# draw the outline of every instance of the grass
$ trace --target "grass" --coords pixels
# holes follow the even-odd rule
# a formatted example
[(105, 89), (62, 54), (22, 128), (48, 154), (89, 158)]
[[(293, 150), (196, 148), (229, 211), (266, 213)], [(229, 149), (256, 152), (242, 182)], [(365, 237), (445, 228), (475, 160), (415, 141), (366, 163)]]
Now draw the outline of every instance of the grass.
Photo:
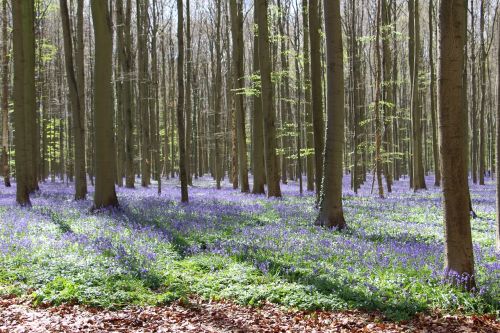
[(472, 294), (450, 286), (441, 279), (443, 264), (443, 231), (440, 195), (437, 189), (416, 193), (407, 191), (407, 181), (398, 182), (393, 193), (384, 200), (373, 198), (366, 187), (356, 196), (345, 186), (345, 213), (349, 229), (340, 233), (311, 226), (315, 215), (313, 194), (298, 196), (297, 184), (283, 186), (284, 200), (269, 200), (262, 196), (244, 195), (230, 189), (228, 184), (218, 192), (207, 179), (202, 179), (191, 190), (191, 202), (189, 206), (178, 204), (178, 189), (169, 183), (162, 196), (157, 196), (154, 189), (119, 190), (120, 210), (90, 214), (91, 201), (72, 202), (72, 189), (60, 183), (42, 184), (42, 191), (33, 198), (33, 208), (26, 210), (13, 206), (14, 190), (0, 187), (0, 294), (28, 295), (37, 304), (44, 302), (59, 304), (68, 302), (110, 308), (149, 304), (160, 305), (195, 294), (206, 299), (230, 299), (241, 304), (257, 306), (266, 300), (287, 308), (309, 310), (339, 310), (352, 309), (379, 310), (392, 320), (405, 320), (418, 312), (436, 310), (452, 313), (498, 313), (500, 306), (500, 256), (494, 252), (494, 188), (492, 183), (484, 187), (472, 186), (474, 205), (481, 218), (472, 222), (478, 287)]

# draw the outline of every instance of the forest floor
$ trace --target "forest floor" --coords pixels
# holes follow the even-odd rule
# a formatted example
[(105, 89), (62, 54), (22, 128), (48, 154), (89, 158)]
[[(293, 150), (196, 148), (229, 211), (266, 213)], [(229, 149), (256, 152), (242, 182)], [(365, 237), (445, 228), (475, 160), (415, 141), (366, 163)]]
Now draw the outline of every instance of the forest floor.
[[(500, 310), (500, 255), (494, 251), (495, 191), (493, 180), (485, 186), (471, 186), (473, 205), (480, 218), (472, 221), (477, 287), (472, 294), (443, 282), (443, 228), (440, 190), (432, 186), (432, 177), (426, 178), (429, 190), (416, 193), (408, 190), (408, 180), (399, 180), (385, 200), (371, 194), (370, 178), (357, 195), (351, 192), (347, 176), (344, 185), (344, 206), (348, 229), (341, 233), (314, 227), (312, 223), (316, 213), (313, 193), (298, 194), (298, 186), (294, 181), (282, 187), (284, 199), (268, 199), (264, 196), (241, 194), (227, 183), (218, 191), (209, 177), (196, 180), (190, 190), (190, 205), (180, 204), (177, 180), (167, 180), (159, 196), (155, 187), (117, 190), (121, 208), (112, 211), (90, 212), (92, 200), (73, 202), (73, 187), (59, 182), (41, 184), (41, 191), (32, 196), (33, 208), (22, 209), (14, 205), (15, 188), (7, 189), (0, 185), (0, 273), (0, 330), (12, 332), (13, 325), (24, 325), (51, 325), (49, 330), (82, 331), (80, 325), (89, 325), (88, 331), (101, 331), (96, 324), (112, 331), (145, 331), (152, 327), (164, 327), (164, 331), (230, 331), (235, 329), (268, 332), (293, 331), (388, 331), (403, 331), (421, 328), (430, 331), (499, 331), (496, 319)], [(134, 317), (141, 315), (146, 318), (138, 323)]]
[(29, 301), (21, 301), (16, 298), (0, 298), (0, 333), (19, 333), (30, 332), (35, 333), (58, 332), (72, 333), (89, 332), (181, 332), (214, 333), (236, 332), (240, 333), (317, 332), (439, 332), (447, 333), (454, 332), (500, 332), (500, 324), (494, 316), (457, 316), (437, 314), (416, 316), (411, 320), (396, 323), (388, 321), (380, 313), (355, 311), (332, 312), (320, 311), (307, 312), (301, 311), (286, 311), (268, 303), (258, 308), (238, 305), (228, 301), (208, 302), (192, 299), (185, 303), (175, 302), (167, 306), (157, 307), (137, 307), (114, 311), (67, 304), (54, 307), (33, 307)]

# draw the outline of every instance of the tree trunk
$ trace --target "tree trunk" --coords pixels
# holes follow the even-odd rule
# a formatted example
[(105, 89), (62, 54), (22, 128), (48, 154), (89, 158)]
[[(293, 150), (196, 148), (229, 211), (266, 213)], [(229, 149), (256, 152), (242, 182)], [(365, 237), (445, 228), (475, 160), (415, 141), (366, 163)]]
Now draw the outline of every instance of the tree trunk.
[(318, 0), (309, 0), (309, 8), (308, 6), (309, 20), (310, 54), (311, 84), (313, 125), (314, 139), (315, 167), (315, 180), (317, 198), (319, 199), (321, 188), (321, 182), (323, 174), (323, 160), (324, 138), (323, 100), (322, 93), (321, 48), (320, 28), (319, 9)]
[(307, 150), (306, 161), (307, 191), (314, 191), (314, 175), (315, 177), (314, 168), (314, 159), (312, 153), (314, 146), (314, 137), (312, 129), (313, 118), (311, 106), (311, 96), (310, 63), (309, 31), (308, 7), (308, 0), (302, 0), (302, 11), (303, 33), (303, 47), (304, 79), (305, 111), (306, 146)]
[[(500, 48), (499, 46), (497, 57), (498, 61), (497, 68), (498, 73), (497, 96), (496, 123), (496, 130), (495, 145), (496, 149), (495, 153), (496, 161), (495, 165), (496, 177), (496, 225), (496, 250), (500, 252)], [(498, 24), (497, 32), (498, 36), (498, 45), (500, 45), (500, 24)]]
[(144, 188), (150, 185), (151, 171), (151, 158), (150, 135), (150, 120), (148, 102), (148, 63), (149, 65), (148, 56), (147, 39), (149, 23), (148, 22), (148, 0), (137, 1), (137, 27), (138, 81), (139, 90), (138, 101), (138, 111), (140, 115), (141, 123), (141, 184)]
[(430, 110), (431, 116), (432, 136), (433, 160), (434, 164), (435, 186), (440, 186), (441, 180), (441, 175), (439, 161), (439, 154), (437, 134), (436, 107), (436, 79), (434, 63), (434, 47), (433, 43), (434, 29), (434, 23), (433, 25), (434, 18), (433, 11), (434, 9), (433, 0), (429, 0), (429, 13), (428, 17), (429, 23), (429, 55), (430, 77)]
[(262, 89), (261, 96), (263, 115), (264, 143), (265, 164), (268, 189), (268, 197), (281, 197), (279, 169), (276, 152), (276, 117), (274, 109), (273, 94), (273, 88), (271, 80), (271, 64), (269, 35), (268, 18), (268, 0), (256, 0), (256, 6), (258, 22), (258, 34), (259, 54), (261, 78), (261, 83)]
[(409, 0), (410, 12), (410, 60), (409, 64), (410, 68), (410, 78), (412, 83), (411, 96), (412, 131), (412, 169), (413, 189), (418, 190), (426, 188), (423, 163), (422, 138), (422, 109), (419, 92), (420, 84), (420, 21), (419, 0)]
[(327, 121), (326, 140), (324, 164), (324, 174), (322, 184), (319, 216), (316, 221), (317, 225), (333, 228), (342, 229), (346, 226), (342, 206), (342, 182), (343, 174), (342, 161), (344, 141), (344, 82), (343, 55), (342, 33), (340, 9), (340, 0), (324, 1), (327, 63)]
[(485, 32), (485, 1), (481, 0), (480, 27), (480, 70), (481, 90), (479, 129), (479, 151), (478, 155), (479, 163), (479, 168), (478, 172), (479, 176), (479, 185), (485, 185), (485, 159), (486, 143), (485, 126), (486, 88), (487, 90), (486, 81), (486, 69), (487, 53), (486, 53), (484, 36)]
[(186, 131), (186, 171), (188, 179), (188, 184), (192, 186), (192, 169), (191, 164), (192, 142), (192, 95), (192, 63), (193, 59), (192, 55), (191, 28), (190, 5), (190, 0), (186, 0), (186, 63), (186, 88), (185, 101)]
[(85, 161), (85, 121), (83, 105), (81, 103), (80, 92), (75, 72), (75, 67), (73, 59), (73, 45), (71, 33), (71, 28), (67, 0), (60, 0), (60, 10), (62, 22), (64, 45), (64, 49), (66, 72), (66, 77), (69, 89), (69, 93), (71, 105), (72, 117), (72, 129), (74, 141), (75, 159), (74, 158), (75, 181), (75, 200), (85, 200), (87, 192)]
[[(253, 108), (252, 127), (253, 131), (252, 140), (252, 149), (253, 177), (254, 179), (252, 191), (253, 194), (265, 194), (265, 164), (263, 147), (264, 149), (263, 117), (261, 97), (262, 89), (258, 93), (253, 95)], [(258, 11), (254, 8), (254, 37), (253, 60), (253, 75), (260, 76), (259, 46), (258, 27), (257, 29), (258, 19)]]
[(230, 0), (231, 25), (233, 52), (233, 83), (235, 92), (233, 94), (235, 103), (236, 125), (238, 149), (239, 180), (241, 188), (241, 192), (245, 193), (249, 192), (247, 150), (245, 124), (245, 112), (242, 91), (245, 87), (244, 56), (243, 23), (243, 4), (241, 0)]
[(382, 88), (382, 70), (383, 72), (380, 48), (380, 37), (381, 15), (381, 2), (385, 0), (378, 0), (377, 10), (375, 51), (376, 57), (376, 85), (374, 109), (375, 113), (375, 167), (379, 196), (380, 198), (384, 198), (384, 191), (382, 181), (382, 159), (381, 155), (382, 135), (382, 121), (380, 113), (380, 104)]
[(118, 206), (118, 201), (115, 190), (115, 176), (114, 172), (115, 156), (113, 121), (113, 92), (111, 83), (112, 75), (112, 34), (109, 9), (106, 1), (92, 0), (91, 5), (95, 39), (94, 96), (95, 122), (95, 136), (97, 144), (95, 149), (96, 161), (96, 172), (94, 202), (94, 209)]
[(441, 159), (444, 202), (445, 236), (445, 275), (457, 284), (464, 275), (468, 276), (464, 287), (471, 289), (474, 285), (474, 264), (469, 209), (469, 195), (467, 171), (467, 135), (466, 120), (467, 116), (462, 102), (466, 92), (463, 88), (462, 76), (464, 65), (464, 49), (466, 41), (467, 11), (464, 1), (442, 1), (440, 5), (440, 29), (439, 88), (439, 96), (440, 154)]
[[(30, 143), (26, 142), (25, 129), (26, 125), (25, 98), (25, 69), (28, 64), (25, 62), (24, 41), (27, 33), (33, 33), (33, 29), (25, 29), (25, 26), (29, 25), (29, 19), (30, 15), (25, 15), (26, 10), (33, 10), (34, 2), (31, 0), (22, 2), (18, 1), (12, 1), (13, 25), (13, 45), (14, 67), (14, 127), (16, 134), (14, 138), (14, 142), (16, 149), (15, 159), (16, 171), (16, 202), (22, 206), (30, 206), (28, 175), (27, 156), (28, 152), (26, 146)], [(27, 25), (24, 21), (28, 21)]]
[(9, 119), (8, 115), (9, 111), (9, 60), (8, 43), (9, 39), (8, 32), (7, 0), (2, 0), (2, 44), (3, 44), (1, 53), (2, 57), (2, 75), (1, 79), (2, 91), (1, 109), (2, 123), (2, 137), (1, 168), (4, 179), (4, 184), (7, 188), (11, 186), (10, 182), (9, 151)]
[(185, 92), (184, 87), (184, 46), (183, 15), (183, 4), (182, 0), (177, 0), (178, 20), (177, 32), (178, 34), (178, 56), (177, 63), (178, 89), (177, 112), (177, 121), (179, 145), (179, 173), (181, 185), (181, 202), (186, 203), (189, 201), (188, 194), (188, 183), (186, 165), (186, 155), (184, 115), (184, 96)]

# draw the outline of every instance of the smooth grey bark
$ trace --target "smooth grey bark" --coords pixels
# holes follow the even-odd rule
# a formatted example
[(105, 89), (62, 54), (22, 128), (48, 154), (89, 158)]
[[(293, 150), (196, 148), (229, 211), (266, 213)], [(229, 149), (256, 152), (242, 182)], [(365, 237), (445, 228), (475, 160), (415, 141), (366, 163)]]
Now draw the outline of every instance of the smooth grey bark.
[(75, 70), (75, 66), (73, 58), (73, 43), (71, 33), (71, 26), (68, 9), (67, 0), (60, 0), (60, 11), (62, 22), (63, 38), (66, 73), (67, 84), (68, 82), (72, 119), (72, 128), (74, 144), (74, 157), (75, 185), (75, 200), (85, 200), (87, 194), (85, 146), (85, 120), (84, 109), (80, 95), (82, 85), (78, 85)]
[(183, 4), (182, 0), (177, 0), (178, 20), (177, 32), (178, 36), (177, 81), (178, 86), (177, 117), (177, 121), (179, 144), (179, 173), (181, 184), (181, 202), (187, 203), (189, 201), (188, 192), (188, 183), (186, 165), (185, 133), (184, 116), (184, 97), (185, 92), (184, 85), (184, 53)]
[(262, 86), (261, 98), (263, 115), (264, 137), (264, 148), (266, 176), (268, 188), (268, 197), (281, 197), (279, 170), (279, 166), (276, 151), (276, 115), (274, 109), (273, 87), (271, 80), (271, 60), (269, 34), (268, 11), (268, 0), (256, 0), (256, 5), (258, 24), (259, 29), (258, 33), (259, 55), (261, 79), (261, 88)]
[(324, 151), (324, 173), (322, 183), (319, 215), (316, 221), (317, 225), (333, 228), (342, 229), (346, 226), (343, 212), (342, 201), (343, 156), (344, 138), (344, 119), (345, 115), (344, 104), (344, 74), (342, 33), (340, 9), (340, 0), (332, 0), (324, 3), (326, 44), (327, 86), (327, 117), (326, 140)]
[(94, 29), (95, 43), (94, 92), (95, 126), (95, 138), (97, 143), (95, 148), (96, 164), (96, 169), (94, 203), (94, 209), (97, 209), (118, 206), (118, 201), (115, 189), (115, 173), (114, 169), (115, 159), (115, 152), (113, 122), (113, 108), (112, 69), (112, 36), (110, 12), (106, 1), (96, 0), (91, 0), (91, 6)]
[(444, 204), (445, 240), (445, 275), (454, 283), (461, 283), (460, 280), (464, 275), (468, 278), (464, 286), (470, 290), (474, 285), (474, 263), (469, 208), (469, 195), (467, 165), (467, 116), (463, 103), (466, 92), (463, 88), (464, 49), (466, 41), (467, 9), (464, 1), (441, 1), (439, 13), (440, 29), (439, 42), (439, 73), (438, 96), (440, 139), (440, 156), (441, 160)]

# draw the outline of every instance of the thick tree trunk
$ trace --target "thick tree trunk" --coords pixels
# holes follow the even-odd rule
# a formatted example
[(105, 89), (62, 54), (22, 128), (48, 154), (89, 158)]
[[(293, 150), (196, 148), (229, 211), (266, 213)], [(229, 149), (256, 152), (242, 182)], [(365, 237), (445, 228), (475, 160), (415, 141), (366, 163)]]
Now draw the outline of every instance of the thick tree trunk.
[[(25, 146), (30, 143), (26, 142), (25, 129), (26, 125), (25, 98), (25, 69), (28, 64), (25, 60), (24, 43), (25, 34), (34, 31), (24, 29), (25, 26), (29, 25), (29, 19), (30, 15), (25, 15), (25, 10), (33, 10), (33, 0), (21, 2), (19, 1), (12, 1), (13, 24), (13, 45), (14, 67), (14, 127), (16, 134), (14, 138), (14, 142), (16, 149), (15, 159), (16, 171), (16, 202), (22, 206), (31, 206), (29, 195), (29, 191), (27, 157), (28, 152)], [(28, 25), (23, 21), (28, 21)]]
[(78, 85), (73, 58), (73, 45), (71, 33), (71, 28), (67, 0), (60, 0), (60, 9), (62, 22), (64, 45), (64, 49), (66, 72), (66, 77), (69, 89), (70, 102), (72, 114), (72, 128), (74, 143), (75, 158), (74, 159), (75, 181), (75, 200), (85, 200), (87, 193), (87, 189), (85, 164), (85, 125), (84, 108), (81, 102), (79, 87), (83, 87)]
[(340, 0), (324, 1), (327, 62), (327, 123), (324, 168), (324, 174), (322, 184), (319, 216), (315, 224), (327, 227), (341, 229), (345, 227), (345, 222), (342, 205), (342, 179), (343, 175), (342, 160), (344, 141), (344, 86), (343, 51), (340, 6)]
[(258, 34), (259, 54), (262, 90), (261, 95), (263, 115), (264, 143), (265, 164), (268, 189), (268, 197), (281, 197), (279, 169), (276, 152), (276, 117), (274, 109), (273, 88), (271, 80), (271, 64), (268, 19), (268, 0), (257, 0), (256, 5), (258, 24)]
[(109, 9), (106, 1), (92, 0), (91, 5), (94, 28), (95, 41), (94, 96), (95, 124), (96, 152), (96, 172), (94, 202), (94, 209), (118, 206), (118, 201), (115, 190), (115, 175), (114, 171), (115, 157), (115, 153), (113, 123), (113, 92), (111, 83), (112, 75), (112, 34)]
[(455, 283), (459, 283), (459, 279), (466, 275), (467, 279), (465, 286), (469, 289), (474, 286), (474, 264), (469, 209), (469, 195), (467, 171), (467, 141), (466, 114), (463, 104), (463, 99), (466, 93), (463, 88), (462, 76), (464, 65), (464, 48), (466, 41), (467, 9), (464, 1), (441, 1), (439, 14), (440, 20), (439, 101), (440, 153), (441, 159), (444, 202), (445, 236), (445, 275)]

